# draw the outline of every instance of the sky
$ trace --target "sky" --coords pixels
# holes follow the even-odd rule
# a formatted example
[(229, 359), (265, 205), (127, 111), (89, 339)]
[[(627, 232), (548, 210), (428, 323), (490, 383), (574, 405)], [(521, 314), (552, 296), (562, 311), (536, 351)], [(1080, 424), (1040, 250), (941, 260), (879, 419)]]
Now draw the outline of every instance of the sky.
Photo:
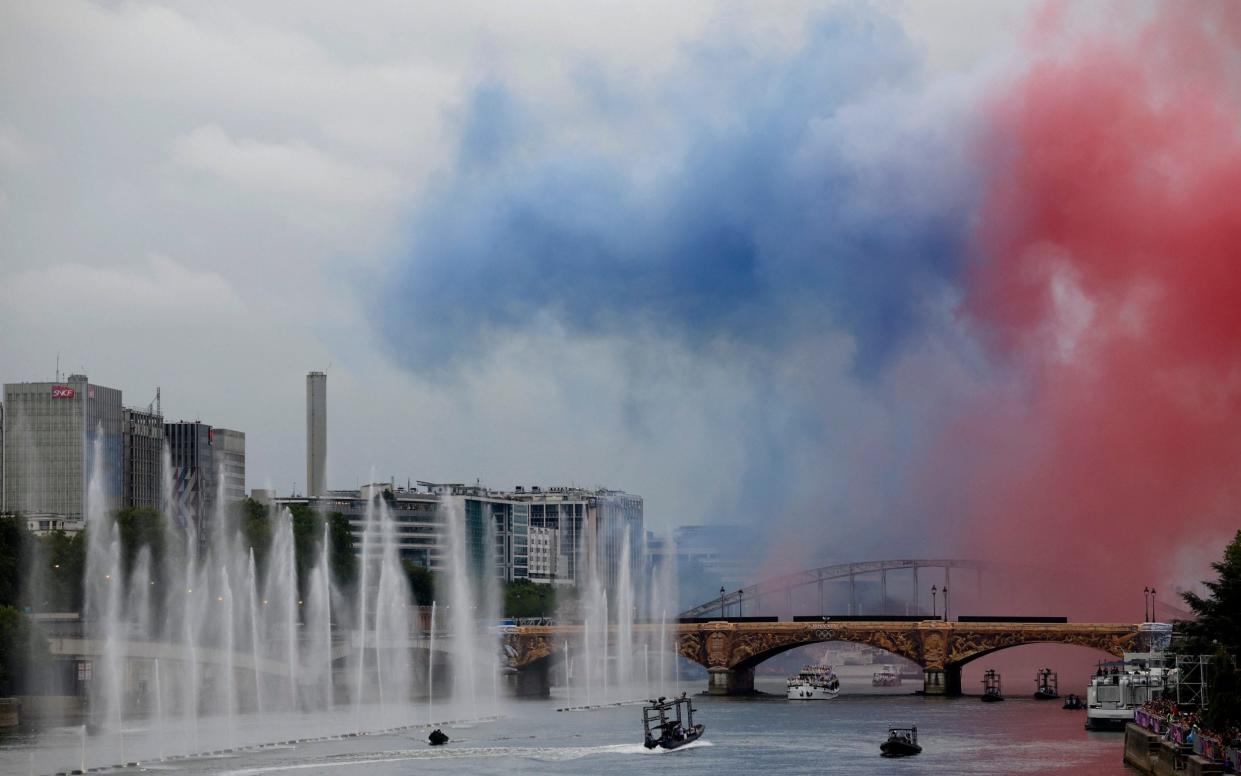
[(124, 391), (127, 404), (146, 405), (160, 386), (165, 414), (246, 431), (249, 487), (304, 490), (304, 373), (328, 372), (329, 484), (345, 488), (375, 477), (472, 483), (605, 485), (644, 495), (648, 527), (703, 523), (761, 525), (771, 542), (756, 558), (756, 576), (830, 562), (892, 557), (969, 556), (1052, 561), (1058, 580), (1098, 566), (1102, 601), (1148, 584), (1191, 584), (1237, 526), (1241, 457), (1239, 274), (1229, 250), (1241, 233), (1234, 193), (1241, 178), (1241, 13), (1229, 2), (907, 2), (863, 3), (357, 3), (5, 3), (0, 22), (0, 380), (51, 379), (57, 364)]

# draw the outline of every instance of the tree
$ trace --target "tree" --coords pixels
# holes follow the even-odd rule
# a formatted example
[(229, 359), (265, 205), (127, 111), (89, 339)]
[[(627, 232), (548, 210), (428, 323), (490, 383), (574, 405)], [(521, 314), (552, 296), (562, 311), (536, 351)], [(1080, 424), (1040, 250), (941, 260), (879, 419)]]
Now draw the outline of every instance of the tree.
[(356, 579), (358, 561), (354, 549), (354, 536), (348, 519), (342, 513), (334, 512), (328, 515), (330, 540), (329, 561), (331, 566), (333, 581), (342, 588), (351, 587)]
[(430, 570), (407, 559), (403, 559), (402, 564), (406, 573), (415, 601), (418, 605), (429, 606), (435, 599), (436, 580), (434, 575)]
[(1241, 678), (1231, 655), (1221, 646), (1216, 652), (1208, 673), (1207, 699), (1202, 715), (1204, 725), (1209, 729), (1215, 731), (1225, 731), (1233, 724), (1241, 720)]
[(266, 556), (271, 543), (272, 529), (270, 518), (270, 509), (265, 505), (251, 498), (239, 502), (240, 515), (238, 521), (239, 530), (244, 540), (246, 550), (253, 549), (255, 556), (256, 566), (260, 569), (265, 568)]
[(119, 510), (114, 514), (121, 548), (122, 572), (123, 577), (128, 579), (138, 554), (143, 547), (148, 547), (153, 568), (158, 568), (164, 560), (165, 534), (162, 514), (155, 509), (143, 507), (132, 507)]
[(50, 661), (47, 651), (47, 642), (38, 629), (34, 627), (29, 619), (12, 606), (0, 606), (0, 696), (10, 695), (36, 684), (35, 674), (44, 670)]
[(63, 612), (80, 611), (83, 597), (83, 578), (85, 570), (87, 535), (85, 530), (71, 535), (58, 529), (41, 538), (39, 548), (39, 568), (44, 580), (44, 593), (40, 600), (30, 602), (37, 608), (44, 611)]
[(0, 606), (19, 606), (22, 589), (22, 577), (23, 561), (26, 554), (27, 532), (23, 519), (20, 515), (13, 514), (0, 516)]
[(1233, 539), (1225, 549), (1223, 559), (1212, 564), (1212, 568), (1218, 573), (1218, 579), (1201, 583), (1210, 594), (1201, 596), (1191, 591), (1181, 595), (1197, 617), (1196, 621), (1177, 622), (1177, 629), (1182, 638), (1185, 651), (1201, 654), (1213, 654), (1221, 646), (1234, 656), (1241, 651), (1241, 529)]
[(556, 604), (555, 589), (553, 585), (535, 583), (527, 580), (518, 580), (506, 584), (504, 588), (504, 616), (509, 617), (548, 617), (554, 615)]

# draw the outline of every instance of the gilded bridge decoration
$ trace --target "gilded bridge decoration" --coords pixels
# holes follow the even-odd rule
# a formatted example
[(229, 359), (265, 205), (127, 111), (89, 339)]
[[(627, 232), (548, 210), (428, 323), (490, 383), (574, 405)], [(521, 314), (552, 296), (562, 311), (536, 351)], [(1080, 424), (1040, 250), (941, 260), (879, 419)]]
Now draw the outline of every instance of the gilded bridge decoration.
[[(878, 647), (911, 660), (928, 669), (954, 668), (996, 650), (1032, 643), (1060, 643), (1098, 649), (1117, 656), (1134, 649), (1139, 627), (1133, 624), (1039, 623), (959, 623), (928, 620), (916, 622), (788, 622), (742, 623), (715, 622), (675, 625), (678, 654), (711, 669), (748, 669), (781, 652), (801, 645), (831, 641), (848, 641)], [(581, 637), (581, 626), (541, 626), (517, 628), (504, 635), (504, 652), (511, 668), (522, 669), (562, 652), (565, 642), (577, 642)], [(657, 632), (656, 626), (636, 625), (635, 638), (642, 638), (645, 632)]]

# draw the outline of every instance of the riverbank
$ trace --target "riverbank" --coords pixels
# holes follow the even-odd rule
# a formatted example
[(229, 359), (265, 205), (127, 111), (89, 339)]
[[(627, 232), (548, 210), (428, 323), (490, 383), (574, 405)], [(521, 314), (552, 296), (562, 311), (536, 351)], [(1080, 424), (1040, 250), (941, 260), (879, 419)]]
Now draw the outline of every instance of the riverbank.
[(1195, 776), (1224, 773), (1224, 763), (1204, 758), (1194, 753), (1192, 746), (1165, 740), (1160, 736), (1134, 723), (1128, 723), (1125, 730), (1124, 763), (1150, 776)]

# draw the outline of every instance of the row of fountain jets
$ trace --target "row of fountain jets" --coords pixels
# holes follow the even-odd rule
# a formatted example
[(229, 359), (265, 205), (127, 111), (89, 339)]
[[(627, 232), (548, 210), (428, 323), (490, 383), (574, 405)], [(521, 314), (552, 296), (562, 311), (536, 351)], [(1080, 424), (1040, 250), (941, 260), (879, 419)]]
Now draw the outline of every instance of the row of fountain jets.
[[(271, 546), (260, 563), (221, 499), (204, 537), (168, 498), (164, 506), (164, 551), (158, 560), (145, 545), (124, 569), (118, 526), (108, 509), (98, 440), (88, 487), (85, 610), (87, 635), (103, 645), (88, 691), (93, 722), (106, 731), (146, 725), (164, 748), (164, 730), (179, 730), (186, 750), (202, 746), (201, 732), (214, 729), (214, 745), (234, 745), (263, 720), (324, 718), (324, 730), (383, 728), (452, 716), (476, 716), (499, 709), (503, 655), (499, 638), (500, 592), (493, 573), (471, 574), (462, 500), (448, 496), (441, 505), (446, 525), (446, 601), (415, 602), (398, 551), (396, 521), (382, 498), (367, 504), (356, 584), (346, 586), (333, 579), (327, 524), (299, 589), (292, 517), (286, 508), (273, 513)], [(584, 566), (575, 609), (585, 624), (576, 643), (564, 642), (562, 660), (552, 676), (571, 702), (590, 704), (660, 693), (677, 672), (667, 614), (677, 603), (660, 599), (676, 588), (671, 579), (644, 586), (630, 574), (630, 545), (625, 531), (611, 614), (591, 535), (583, 535), (579, 557)], [(662, 626), (635, 640), (635, 618), (662, 622)], [(171, 467), (165, 452), (163, 493), (172, 494)], [(417, 604), (430, 605), (429, 627), (424, 627)], [(486, 554), (494, 548), (493, 536), (485, 537)], [(484, 568), (496, 568), (488, 555)]]

